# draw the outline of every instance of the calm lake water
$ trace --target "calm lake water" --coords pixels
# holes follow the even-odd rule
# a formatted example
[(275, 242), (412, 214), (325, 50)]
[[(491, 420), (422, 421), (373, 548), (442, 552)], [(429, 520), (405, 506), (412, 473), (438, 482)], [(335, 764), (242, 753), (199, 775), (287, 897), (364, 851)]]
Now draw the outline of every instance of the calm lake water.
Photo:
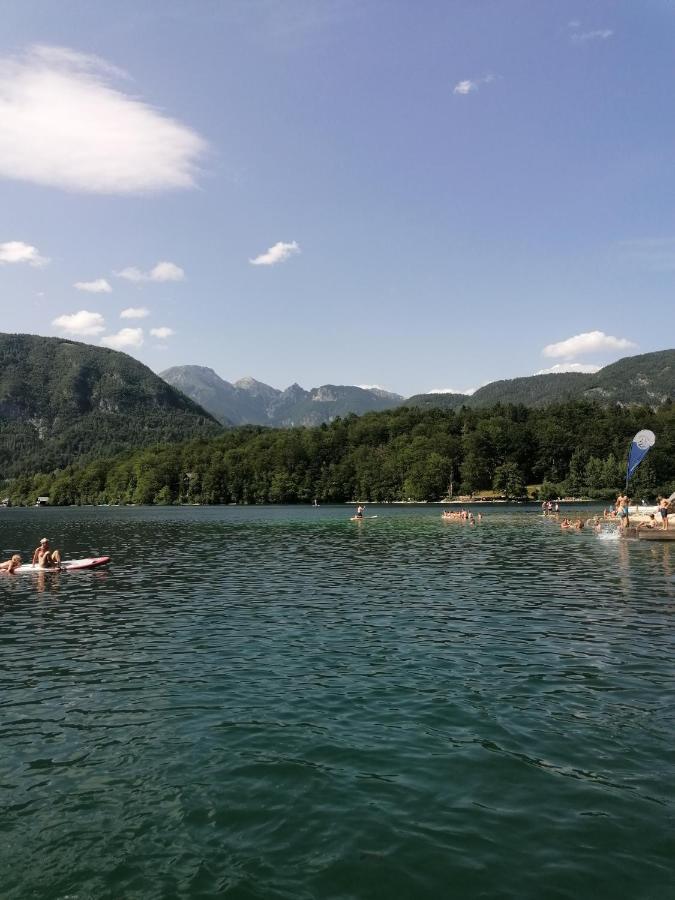
[(675, 545), (603, 540), (591, 532), (567, 535), (533, 508), (483, 507), (485, 521), (478, 527), (441, 521), (438, 507), (369, 507), (378, 519), (350, 523), (350, 508), (0, 509), (0, 549), (28, 554), (44, 534), (70, 556), (111, 554), (109, 571), (0, 577), (0, 897), (7, 898), (258, 898), (662, 898), (674, 896), (675, 821)]

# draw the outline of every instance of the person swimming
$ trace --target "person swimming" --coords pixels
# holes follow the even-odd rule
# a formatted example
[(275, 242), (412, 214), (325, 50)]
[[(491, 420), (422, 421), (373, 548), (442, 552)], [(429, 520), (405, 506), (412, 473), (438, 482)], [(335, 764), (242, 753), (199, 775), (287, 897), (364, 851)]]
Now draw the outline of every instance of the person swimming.
[(22, 560), (20, 554), (14, 554), (10, 559), (0, 564), (0, 571), (5, 571), (9, 574), (11, 574), (22, 564)]

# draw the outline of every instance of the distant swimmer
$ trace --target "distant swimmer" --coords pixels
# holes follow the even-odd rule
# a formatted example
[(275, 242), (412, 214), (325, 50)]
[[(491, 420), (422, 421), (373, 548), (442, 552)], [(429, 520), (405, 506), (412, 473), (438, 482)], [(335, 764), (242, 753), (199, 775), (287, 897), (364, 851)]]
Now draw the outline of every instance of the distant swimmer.
[(15, 553), (10, 559), (0, 564), (0, 571), (5, 571), (9, 574), (11, 574), (22, 564), (21, 556)]

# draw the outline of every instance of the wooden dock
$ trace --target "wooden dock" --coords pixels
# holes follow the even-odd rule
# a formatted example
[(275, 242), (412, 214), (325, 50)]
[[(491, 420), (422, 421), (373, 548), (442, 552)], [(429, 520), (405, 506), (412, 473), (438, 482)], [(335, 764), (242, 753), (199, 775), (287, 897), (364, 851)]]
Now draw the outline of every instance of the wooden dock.
[(625, 537), (637, 539), (641, 541), (675, 541), (675, 526), (665, 530), (659, 527), (655, 528), (643, 528), (631, 526), (625, 530)]

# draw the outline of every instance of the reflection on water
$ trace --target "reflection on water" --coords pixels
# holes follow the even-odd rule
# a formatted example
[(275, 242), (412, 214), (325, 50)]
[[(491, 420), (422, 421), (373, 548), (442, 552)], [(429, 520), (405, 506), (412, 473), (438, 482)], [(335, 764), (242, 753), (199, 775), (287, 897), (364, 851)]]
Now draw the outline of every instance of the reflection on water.
[(379, 518), (352, 523), (350, 508), (297, 508), (0, 510), (0, 547), (26, 552), (46, 530), (70, 556), (112, 555), (110, 570), (0, 577), (0, 681), (3, 899), (31, 897), (352, 897), (515, 897), (666, 897), (672, 888), (670, 839), (675, 791), (672, 754), (675, 590), (672, 545), (608, 540), (590, 530), (568, 534), (533, 510), (483, 507), (481, 524), (442, 522), (438, 508), (367, 508)]

